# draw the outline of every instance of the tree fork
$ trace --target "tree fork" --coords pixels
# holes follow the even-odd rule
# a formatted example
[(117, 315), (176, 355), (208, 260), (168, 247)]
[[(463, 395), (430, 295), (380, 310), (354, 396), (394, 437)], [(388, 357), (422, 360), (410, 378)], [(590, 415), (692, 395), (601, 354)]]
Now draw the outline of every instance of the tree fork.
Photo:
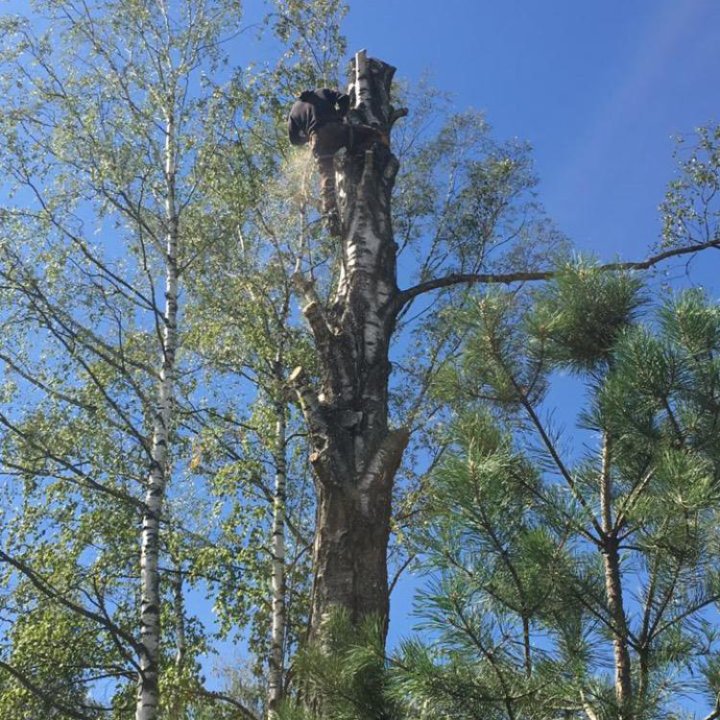
[(300, 367), (288, 378), (297, 390), (310, 432), (317, 498), (317, 526), (313, 554), (315, 575), (311, 611), (310, 639), (321, 637), (323, 621), (334, 608), (345, 608), (353, 622), (374, 614), (387, 626), (389, 603), (387, 562), (393, 481), (408, 439), (408, 430), (388, 428), (389, 348), (397, 314), (396, 245), (393, 238), (391, 215), (391, 194), (399, 163), (381, 137), (389, 138), (391, 126), (406, 110), (392, 107), (389, 96), (395, 67), (366, 56), (364, 50), (356, 55), (350, 72), (351, 124), (364, 124), (378, 129), (378, 142), (364, 152), (341, 150), (335, 159), (339, 211), (342, 226), (340, 282), (328, 308), (321, 305), (308, 278), (296, 277), (296, 286), (306, 302), (304, 313), (312, 331), (322, 372), (320, 391), (311, 388)]

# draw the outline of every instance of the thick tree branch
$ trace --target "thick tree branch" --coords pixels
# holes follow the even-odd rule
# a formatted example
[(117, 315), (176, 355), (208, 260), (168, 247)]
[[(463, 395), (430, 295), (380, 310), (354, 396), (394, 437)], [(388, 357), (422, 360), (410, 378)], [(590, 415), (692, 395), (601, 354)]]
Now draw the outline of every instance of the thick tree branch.
[[(454, 273), (441, 278), (432, 279), (401, 291), (393, 298), (392, 306), (396, 313), (410, 301), (422, 294), (443, 288), (463, 284), (467, 285), (478, 284), (509, 284), (541, 281), (551, 279), (557, 275), (556, 269), (546, 271), (533, 271), (510, 273)], [(630, 270), (643, 270), (648, 269), (666, 260), (676, 257), (693, 254), (711, 248), (720, 249), (720, 237), (715, 237), (710, 241), (667, 250), (652, 256), (642, 261), (614, 262), (598, 266), (598, 270), (607, 271)]]
[(407, 428), (403, 427), (390, 431), (378, 450), (369, 463), (358, 486), (361, 492), (367, 495), (373, 494), (377, 491), (377, 487), (391, 483), (401, 461), (402, 456), (409, 439), (409, 432)]
[(323, 310), (321, 302), (316, 292), (313, 282), (298, 272), (293, 275), (293, 281), (296, 288), (302, 297), (305, 303), (302, 311), (310, 326), (316, 341), (319, 347), (326, 351), (329, 345), (332, 333)]
[(717, 699), (714, 709), (703, 719), (705, 720), (718, 720), (720, 717), (720, 698)]
[(311, 386), (304, 369), (302, 366), (297, 366), (292, 372), (288, 378), (288, 385), (294, 389), (296, 393), (309, 427), (310, 433), (327, 435), (327, 424), (321, 409), (320, 402), (316, 393)]

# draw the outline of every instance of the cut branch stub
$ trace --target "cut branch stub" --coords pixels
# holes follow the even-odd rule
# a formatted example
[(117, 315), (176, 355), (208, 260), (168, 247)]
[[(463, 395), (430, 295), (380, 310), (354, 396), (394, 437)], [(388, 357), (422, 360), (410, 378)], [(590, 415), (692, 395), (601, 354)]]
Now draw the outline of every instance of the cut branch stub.
[(361, 50), (355, 56), (351, 65), (351, 75), (353, 79), (349, 89), (351, 110), (350, 121), (362, 123), (376, 127), (387, 132), (395, 119), (395, 111), (390, 102), (392, 82), (396, 68), (388, 64), (373, 58), (368, 58), (365, 50)]
[[(364, 50), (356, 54), (351, 69), (351, 82), (348, 90), (352, 109), (349, 119), (351, 124), (371, 126), (379, 130), (377, 141), (369, 144), (364, 153), (355, 148), (336, 156), (338, 203), (344, 230), (341, 276), (335, 306), (336, 312), (345, 312), (353, 305), (348, 296), (353, 285), (358, 290), (368, 281), (373, 287), (364, 287), (366, 298), (378, 308), (385, 305), (396, 293), (396, 248), (393, 238), (391, 219), (391, 195), (399, 163), (389, 150), (389, 136), (392, 124), (403, 111), (394, 109), (391, 102), (391, 89), (395, 68), (388, 64), (367, 56)], [(359, 272), (366, 278), (355, 283), (348, 277)]]

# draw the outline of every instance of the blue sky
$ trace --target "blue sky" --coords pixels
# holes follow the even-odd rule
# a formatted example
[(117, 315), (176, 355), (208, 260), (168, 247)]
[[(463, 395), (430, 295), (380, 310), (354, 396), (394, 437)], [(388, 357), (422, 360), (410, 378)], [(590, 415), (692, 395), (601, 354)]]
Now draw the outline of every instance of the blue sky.
[[(454, 93), (457, 108), (475, 107), (484, 110), (497, 138), (519, 137), (532, 143), (540, 183), (539, 196), (549, 214), (581, 253), (594, 253), (603, 260), (643, 258), (660, 235), (658, 206), (674, 173), (673, 137), (691, 134), (696, 126), (720, 120), (716, 83), (720, 72), (720, 3), (716, 0), (637, 0), (590, 2), (567, 0), (355, 0), (345, 23), (350, 53), (362, 48), (397, 67), (399, 77), (413, 82), (428, 70), (434, 85)], [(418, 580), (408, 575), (393, 596), (390, 643), (405, 635), (411, 626), (412, 591)], [(719, 261), (707, 253), (684, 280), (704, 284), (717, 296)], [(574, 408), (556, 415), (556, 420), (571, 425), (580, 389), (568, 380), (560, 384), (556, 400)], [(684, 262), (662, 268), (675, 280), (684, 272)]]
[(579, 2), (571, 0), (356, 0), (352, 5), (345, 25), (350, 53), (365, 46), (370, 54), (398, 66), (398, 76), (411, 80), (429, 70), (434, 84), (453, 93), (459, 110), (471, 106), (484, 110), (498, 138), (519, 137), (533, 144), (540, 181), (539, 194), (549, 213), (581, 251), (597, 253), (602, 259), (641, 257), (659, 234), (657, 206), (673, 173), (672, 138), (718, 118), (717, 78), (720, 74), (720, 3), (715, 0), (621, 0)]

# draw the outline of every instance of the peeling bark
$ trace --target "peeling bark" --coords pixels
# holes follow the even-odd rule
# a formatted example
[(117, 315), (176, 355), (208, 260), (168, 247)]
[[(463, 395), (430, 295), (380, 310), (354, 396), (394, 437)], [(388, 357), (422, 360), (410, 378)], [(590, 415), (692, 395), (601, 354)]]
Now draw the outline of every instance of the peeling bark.
[[(389, 608), (387, 562), (393, 481), (408, 439), (408, 430), (388, 428), (389, 349), (397, 315), (396, 246), (393, 237), (391, 217), (391, 192), (399, 164), (387, 146), (379, 142), (363, 153), (343, 149), (335, 158), (339, 210), (342, 227), (341, 275), (335, 295), (327, 308), (317, 299), (311, 281), (299, 276), (295, 282), (306, 303), (303, 311), (312, 331), (323, 374), (321, 389), (310, 388), (300, 368), (290, 378), (297, 390), (307, 422), (312, 445), (311, 461), (315, 472), (318, 512), (314, 552), (315, 575), (312, 601), (311, 638), (318, 638), (324, 617), (335, 607), (344, 607), (355, 622), (372, 613), (387, 623)], [(405, 112), (390, 105), (390, 91), (394, 68), (360, 53), (356, 56), (351, 75), (351, 122), (372, 125), (388, 137), (393, 122)]]

